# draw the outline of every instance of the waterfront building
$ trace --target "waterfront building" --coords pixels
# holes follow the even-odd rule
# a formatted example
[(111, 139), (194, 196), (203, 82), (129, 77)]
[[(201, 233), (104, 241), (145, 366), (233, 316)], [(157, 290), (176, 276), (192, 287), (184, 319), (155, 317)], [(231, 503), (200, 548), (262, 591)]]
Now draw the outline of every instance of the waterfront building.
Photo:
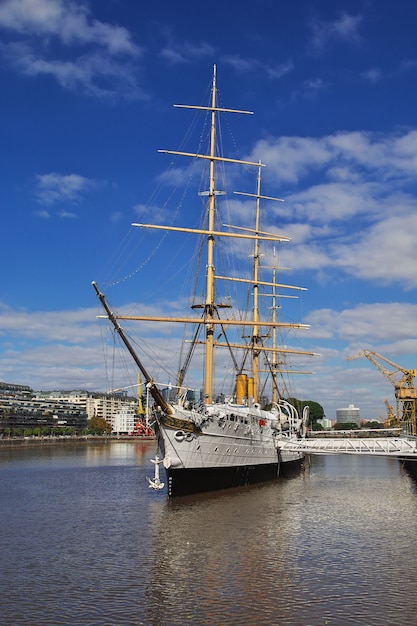
[(89, 419), (95, 417), (104, 418), (107, 423), (111, 424), (113, 430), (114, 420), (114, 416), (127, 410), (135, 413), (138, 405), (137, 399), (127, 396), (125, 391), (114, 393), (91, 392), (84, 390), (59, 390), (57, 391), (40, 391), (36, 392), (36, 396), (43, 399), (47, 398), (57, 400), (74, 403), (85, 411)]
[(32, 398), (34, 392), (29, 386), (25, 385), (21, 385), (3, 382), (0, 381), (0, 397), (5, 398), (3, 397), (25, 399)]
[(317, 420), (318, 425), (319, 423), (323, 428), (323, 430), (327, 430), (331, 429), (334, 423), (335, 422), (326, 418), (324, 418)]
[(338, 424), (354, 423), (357, 424), (358, 428), (360, 427), (360, 409), (354, 406), (354, 404), (350, 404), (347, 408), (338, 408), (336, 411), (336, 420)]
[(87, 415), (84, 409), (75, 403), (49, 398), (39, 398), (29, 386), (0, 382), (0, 434), (10, 434), (17, 431), (23, 431), (36, 428), (51, 432), (51, 429), (72, 428), (77, 434), (87, 427)]
[(124, 435), (131, 434), (133, 431), (136, 423), (138, 419), (138, 415), (136, 410), (136, 406), (131, 405), (130, 407), (129, 405), (112, 415), (112, 432), (118, 435)]

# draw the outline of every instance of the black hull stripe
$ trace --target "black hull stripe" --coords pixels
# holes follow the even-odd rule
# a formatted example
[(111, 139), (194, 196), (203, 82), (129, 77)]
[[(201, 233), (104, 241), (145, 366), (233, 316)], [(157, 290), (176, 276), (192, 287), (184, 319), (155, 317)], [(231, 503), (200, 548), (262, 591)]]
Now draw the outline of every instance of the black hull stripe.
[(300, 467), (302, 463), (302, 459), (298, 459), (294, 461), (285, 463), (280, 465), (278, 461), (270, 464), (237, 466), (233, 467), (221, 468), (175, 469), (171, 468), (166, 470), (168, 495), (170, 498), (201, 493), (270, 481), (275, 480), (281, 475), (287, 475), (288, 472)]

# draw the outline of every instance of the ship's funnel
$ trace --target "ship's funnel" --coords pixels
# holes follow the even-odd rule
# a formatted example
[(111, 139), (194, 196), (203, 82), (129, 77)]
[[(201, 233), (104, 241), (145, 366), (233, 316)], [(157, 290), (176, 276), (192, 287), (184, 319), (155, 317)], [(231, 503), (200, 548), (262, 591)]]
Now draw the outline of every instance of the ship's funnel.
[(247, 396), (248, 404), (250, 405), (254, 398), (254, 378), (252, 377), (248, 377), (247, 390)]
[(238, 374), (236, 377), (236, 404), (247, 404), (248, 388), (248, 378), (246, 374)]

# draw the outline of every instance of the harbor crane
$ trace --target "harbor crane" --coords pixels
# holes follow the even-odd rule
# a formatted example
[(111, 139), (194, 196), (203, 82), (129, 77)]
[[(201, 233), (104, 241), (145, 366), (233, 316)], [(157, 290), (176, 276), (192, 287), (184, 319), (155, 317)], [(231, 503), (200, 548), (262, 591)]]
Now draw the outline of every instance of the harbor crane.
[[(368, 350), (364, 350), (346, 360), (350, 361), (353, 359), (364, 357), (371, 361), (390, 383), (394, 386), (396, 402), (396, 415), (403, 425), (407, 425), (411, 426), (413, 435), (416, 431), (416, 417), (417, 389), (414, 382), (417, 372), (415, 369), (406, 369), (397, 364), (385, 357), (375, 352)], [(391, 370), (387, 368), (385, 364), (390, 366)]]
[(398, 418), (396, 414), (394, 413), (394, 409), (392, 405), (389, 403), (387, 399), (385, 399), (384, 402), (385, 405), (387, 410), (387, 417), (383, 425), (387, 428), (395, 427), (398, 426)]

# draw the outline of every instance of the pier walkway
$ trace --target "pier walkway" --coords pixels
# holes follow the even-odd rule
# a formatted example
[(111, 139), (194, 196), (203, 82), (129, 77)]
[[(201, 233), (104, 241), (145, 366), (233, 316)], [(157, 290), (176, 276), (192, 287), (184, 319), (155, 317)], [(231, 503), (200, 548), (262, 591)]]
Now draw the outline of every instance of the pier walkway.
[(277, 440), (277, 448), (282, 451), (303, 451), (307, 453), (318, 454), (352, 454), (394, 457), (405, 459), (413, 459), (417, 460), (417, 439), (413, 437), (361, 437), (343, 438), (317, 437), (311, 438), (289, 439), (285, 437), (279, 437)]

